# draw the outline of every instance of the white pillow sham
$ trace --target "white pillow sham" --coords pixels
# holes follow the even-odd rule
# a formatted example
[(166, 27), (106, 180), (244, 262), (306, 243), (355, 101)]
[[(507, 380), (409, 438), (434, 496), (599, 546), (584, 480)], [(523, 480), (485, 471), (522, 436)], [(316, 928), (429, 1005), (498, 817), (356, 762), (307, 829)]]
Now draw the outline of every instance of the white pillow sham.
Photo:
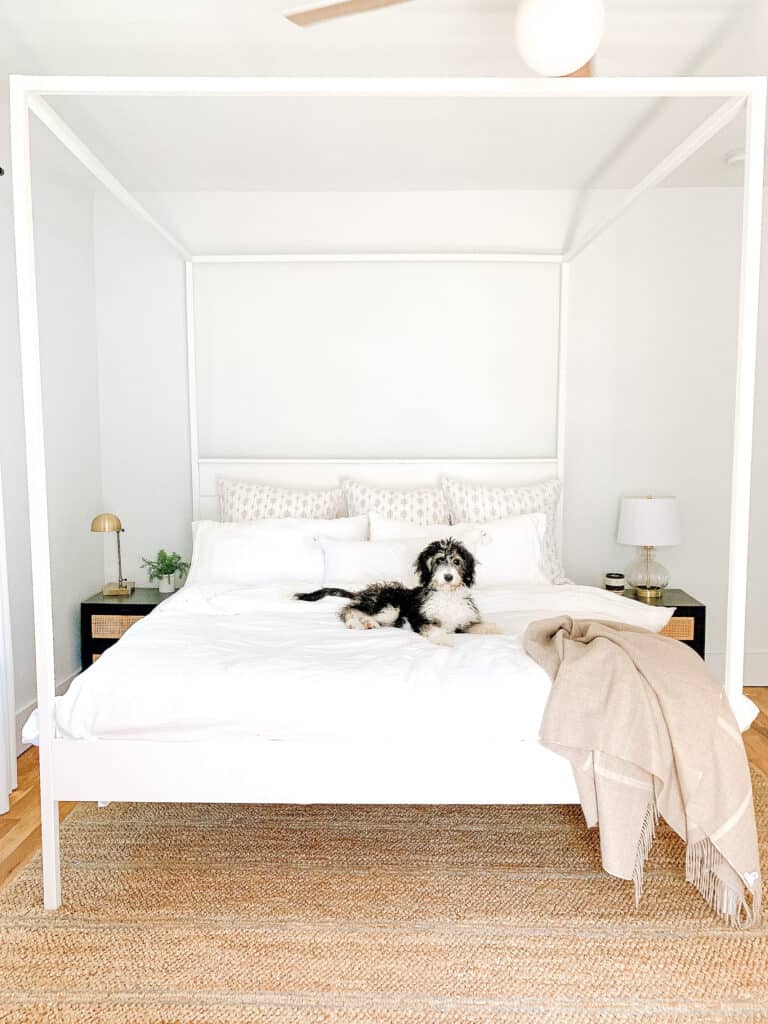
[(551, 582), (544, 568), (544, 539), (546, 531), (546, 515), (542, 513), (514, 516), (481, 524), (473, 523), (440, 524), (427, 526), (390, 520), (373, 512), (369, 514), (371, 539), (379, 542), (419, 538), (422, 545), (451, 536), (460, 541), (474, 554), (477, 560), (476, 586), (483, 587)]
[(319, 490), (306, 488), (278, 487), (249, 480), (226, 478), (218, 478), (217, 483), (221, 520), (225, 522), (238, 522), (255, 520), (291, 518), (312, 519), (331, 519), (346, 515), (346, 500), (340, 487)]
[(398, 489), (375, 486), (357, 480), (345, 479), (341, 482), (347, 503), (349, 516), (377, 512), (392, 519), (403, 520), (423, 524), (440, 523), (449, 520), (448, 502), (440, 486), (414, 489)]
[(324, 558), (323, 586), (339, 586), (352, 585), (359, 588), (378, 582), (399, 582), (408, 587), (418, 585), (413, 563), (424, 544), (417, 540), (381, 541), (351, 541), (320, 537), (319, 542)]
[(486, 587), (531, 584), (547, 584), (551, 582), (544, 568), (544, 541), (546, 529), (546, 516), (542, 513), (533, 513), (490, 522), (483, 524), (480, 545), (477, 551), (477, 586)]
[(222, 523), (211, 521), (193, 522), (193, 555), (187, 582), (193, 584), (223, 583), (249, 585), (302, 582), (322, 584), (324, 560), (317, 538), (321, 535), (350, 540), (363, 540), (367, 535), (368, 527), (367, 516), (328, 520), (281, 519), (236, 523)]
[(544, 539), (543, 569), (549, 582), (557, 583), (568, 582), (563, 570), (556, 529), (557, 510), (561, 492), (561, 483), (556, 477), (530, 484), (510, 486), (488, 486), (451, 478), (444, 478), (442, 484), (450, 509), (450, 515), (456, 522), (472, 522), (485, 524), (490, 521), (530, 513), (543, 513), (546, 517), (546, 527)]

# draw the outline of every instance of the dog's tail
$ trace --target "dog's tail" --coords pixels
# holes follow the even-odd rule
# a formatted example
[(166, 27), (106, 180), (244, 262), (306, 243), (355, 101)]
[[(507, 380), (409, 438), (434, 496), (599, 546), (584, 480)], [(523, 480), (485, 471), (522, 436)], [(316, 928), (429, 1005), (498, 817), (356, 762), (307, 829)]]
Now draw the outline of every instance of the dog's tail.
[(323, 588), (311, 592), (295, 593), (294, 598), (298, 600), (313, 602), (318, 601), (328, 596), (332, 596), (348, 598), (353, 598), (356, 596), (353, 592), (339, 588)]

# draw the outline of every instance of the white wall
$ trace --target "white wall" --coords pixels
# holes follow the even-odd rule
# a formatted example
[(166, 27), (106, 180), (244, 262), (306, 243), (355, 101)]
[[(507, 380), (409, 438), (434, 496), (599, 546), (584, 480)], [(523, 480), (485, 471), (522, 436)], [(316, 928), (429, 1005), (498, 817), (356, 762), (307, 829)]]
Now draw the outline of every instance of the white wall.
[(556, 455), (559, 266), (550, 263), (468, 262), (322, 263), (290, 262), (196, 266), (195, 271), (195, 308), (200, 456), (331, 458), (465, 458), (552, 457)]
[[(720, 672), (724, 652), (730, 484), (734, 399), (741, 198), (740, 190), (661, 190), (641, 200), (626, 217), (577, 259), (572, 269), (570, 374), (565, 536), (567, 570), (584, 582), (598, 582), (603, 570), (626, 567), (634, 551), (614, 544), (618, 499), (623, 494), (676, 494), (680, 499), (683, 530), (681, 546), (660, 551), (659, 556), (672, 570), (672, 584), (686, 589), (708, 606), (707, 645), (713, 667)], [(765, 564), (765, 517), (753, 517), (747, 676), (749, 682), (768, 682), (765, 636), (768, 624), (760, 564)], [(765, 473), (760, 455), (765, 428), (762, 416), (756, 446), (755, 510), (765, 501)]]
[[(189, 554), (191, 509), (185, 318), (184, 265), (177, 254), (152, 230), (109, 197), (97, 195), (94, 208), (95, 228), (96, 333), (98, 338), (103, 510), (118, 514), (126, 531), (122, 536), (124, 573), (139, 585), (147, 585), (146, 573), (140, 567), (142, 555), (152, 559), (161, 547)], [(104, 575), (112, 580), (116, 574), (116, 550), (114, 536), (108, 536), (104, 549)]]
[(155, 211), (169, 229), (197, 253), (252, 252), (256, 246), (265, 252), (448, 251), (483, 252), (510, 248), (561, 251), (574, 196), (567, 190), (517, 191), (311, 192), (207, 192), (141, 193), (140, 198), (150, 211)]
[(92, 196), (89, 191), (54, 184), (43, 176), (35, 178), (34, 226), (36, 238), (40, 343), (43, 390), (55, 648), (56, 683), (61, 685), (80, 669), (80, 602), (101, 586), (102, 555), (99, 539), (90, 533), (90, 520), (101, 508), (101, 474), (97, 358), (94, 316), (93, 234)]

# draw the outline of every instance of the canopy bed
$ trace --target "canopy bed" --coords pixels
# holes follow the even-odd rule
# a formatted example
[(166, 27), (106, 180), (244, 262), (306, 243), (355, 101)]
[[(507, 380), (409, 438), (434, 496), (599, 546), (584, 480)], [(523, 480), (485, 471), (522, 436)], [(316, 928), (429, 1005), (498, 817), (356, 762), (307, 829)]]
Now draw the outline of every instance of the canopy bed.
[[(756, 350), (766, 84), (764, 79), (704, 78), (526, 80), (480, 79), (109, 78), (14, 76), (11, 80), (12, 167), (34, 591), (42, 803), (44, 902), (49, 910), (61, 905), (57, 803), (61, 800), (264, 802), (571, 802), (576, 796), (568, 765), (538, 746), (530, 729), (512, 743), (475, 741), (464, 759), (457, 760), (457, 725), (470, 711), (458, 700), (453, 725), (446, 723), (445, 741), (428, 748), (387, 719), (398, 750), (394, 767), (388, 742), (329, 731), (277, 732), (249, 743), (235, 743), (223, 725), (178, 736), (142, 728), (83, 731), (82, 720), (67, 733), (56, 720), (54, 650), (43, 403), (39, 343), (29, 114), (43, 123), (113, 197), (165, 239), (184, 266), (193, 519), (217, 519), (217, 479), (229, 475), (283, 486), (334, 487), (342, 476), (381, 485), (428, 485), (442, 476), (509, 485), (563, 476), (567, 441), (566, 378), (571, 265), (647, 191), (662, 183), (735, 119), (745, 114), (745, 159), (729, 552), (725, 688), (737, 712), (742, 695), (754, 381)], [(237, 118), (239, 101), (255, 99), (323, 103), (341, 98), (421, 104), (456, 99), (472, 104), (494, 99), (511, 111), (518, 104), (579, 101), (588, 119), (591, 107), (607, 100), (703, 101), (707, 114), (692, 131), (600, 217), (575, 231), (562, 251), (273, 253), (192, 251), (120, 179), (120, 167), (108, 167), (55, 109), (58, 100), (72, 98), (85, 102), (95, 99), (202, 102), (216, 99)], [(208, 445), (201, 451), (202, 390), (215, 376), (208, 315), (212, 274), (266, 271), (270, 278), (249, 278), (271, 295), (290, 296), (298, 278), (280, 276), (285, 267), (348, 267), (352, 275), (315, 280), (374, 302), (375, 289), (366, 273), (373, 267), (399, 288), (401, 267), (502, 267), (511, 264), (537, 268), (536, 287), (543, 306), (548, 304), (557, 344), (541, 348), (540, 374), (552, 414), (524, 455), (438, 451), (439, 436), (427, 439), (427, 457), (409, 458), (406, 453), (351, 451), (348, 458), (286, 457), (277, 449), (268, 456)], [(178, 601), (172, 614), (152, 616), (125, 645), (124, 672), (140, 672), (144, 647), (156, 650), (164, 620), (180, 653), (190, 630)], [(234, 386), (223, 438), (237, 438), (248, 397)], [(248, 368), (234, 358), (224, 369), (229, 380), (243, 379)], [(269, 374), (281, 373), (280, 353), (270, 353)], [(579, 608), (579, 588), (565, 588), (570, 607)], [(271, 615), (269, 600), (258, 598), (259, 615)], [(444, 329), (449, 332), (452, 313), (448, 297)], [(218, 421), (202, 423), (209, 440)], [(107, 663), (92, 672), (108, 681)], [(264, 415), (279, 415), (274, 401)], [(226, 615), (218, 594), (216, 614)], [(526, 403), (524, 387), (515, 400)]]

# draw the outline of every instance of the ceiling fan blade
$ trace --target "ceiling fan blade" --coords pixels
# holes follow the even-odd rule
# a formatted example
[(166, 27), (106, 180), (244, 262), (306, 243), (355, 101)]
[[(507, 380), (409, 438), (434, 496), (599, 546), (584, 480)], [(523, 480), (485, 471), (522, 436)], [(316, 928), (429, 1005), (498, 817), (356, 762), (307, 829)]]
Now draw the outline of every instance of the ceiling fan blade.
[(333, 2), (319, 4), (292, 11), (286, 12), (284, 16), (293, 23), (301, 27), (308, 27), (321, 22), (351, 15), (358, 14), (407, 2), (410, 0), (333, 0)]
[(590, 60), (584, 65), (568, 75), (563, 77), (593, 77), (592, 61)]

